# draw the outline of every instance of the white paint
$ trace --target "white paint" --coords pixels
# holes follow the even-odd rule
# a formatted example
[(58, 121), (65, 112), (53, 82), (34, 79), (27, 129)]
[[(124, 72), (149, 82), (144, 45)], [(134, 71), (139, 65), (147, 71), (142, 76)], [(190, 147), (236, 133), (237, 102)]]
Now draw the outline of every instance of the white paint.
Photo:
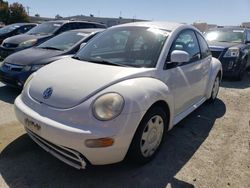
[[(57, 61), (39, 70), (33, 77), (24, 89), (21, 95), (15, 100), (15, 109), (17, 117), (21, 123), (25, 124), (26, 118), (41, 126), (41, 129), (35, 133), (49, 142), (72, 149), (81, 153), (94, 165), (100, 165), (114, 163), (118, 162), (124, 159), (138, 125), (146, 112), (156, 101), (163, 101), (168, 104), (170, 111), (170, 119), (169, 129), (185, 117), (199, 106), (207, 99), (211, 96), (212, 87), (216, 76), (221, 69), (221, 63), (216, 59), (210, 57), (193, 63), (166, 70), (163, 69), (167, 55), (171, 45), (178, 33), (184, 29), (192, 29), (198, 32), (194, 27), (183, 24), (166, 23), (158, 22), (142, 22), (136, 23), (125, 24), (125, 26), (137, 26), (158, 28), (168, 30), (172, 30), (162, 50), (155, 68), (136, 68), (94, 64), (80, 61), (69, 58)], [(93, 116), (92, 109), (93, 102), (98, 96), (111, 92), (119, 93), (124, 98), (125, 102), (124, 108), (119, 116), (109, 121), (99, 121)], [(87, 148), (84, 143), (88, 139), (104, 138), (111, 137), (115, 140), (113, 145), (105, 148)], [(43, 99), (42, 94), (48, 87), (52, 87), (54, 90), (50, 99)], [(114, 27), (124, 27), (122, 25)]]

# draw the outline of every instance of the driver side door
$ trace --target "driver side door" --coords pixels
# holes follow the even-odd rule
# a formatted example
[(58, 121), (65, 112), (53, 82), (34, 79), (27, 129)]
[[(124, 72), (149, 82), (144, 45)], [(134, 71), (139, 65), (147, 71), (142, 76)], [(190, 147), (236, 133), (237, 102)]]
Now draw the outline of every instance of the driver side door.
[(187, 29), (178, 34), (176, 38), (173, 43), (169, 52), (167, 61), (170, 62), (171, 54), (174, 50), (181, 50), (187, 52), (190, 56), (190, 61), (177, 64), (174, 68), (171, 68), (171, 79), (174, 97), (175, 109), (175, 114), (178, 115), (185, 111), (194, 105), (201, 100), (204, 95), (203, 84), (204, 84), (202, 71), (203, 69), (203, 65), (201, 60), (201, 56), (199, 44), (196, 36), (195, 31), (191, 30), (192, 29)]

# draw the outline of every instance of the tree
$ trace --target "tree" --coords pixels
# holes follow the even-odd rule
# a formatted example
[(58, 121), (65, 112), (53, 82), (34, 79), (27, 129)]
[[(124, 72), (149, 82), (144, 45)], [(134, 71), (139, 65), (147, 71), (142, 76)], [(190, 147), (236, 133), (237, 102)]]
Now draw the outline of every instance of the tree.
[(9, 15), (8, 24), (12, 23), (23, 22), (29, 22), (29, 17), (23, 5), (18, 3), (14, 3), (9, 6)]
[(0, 21), (5, 23), (5, 25), (8, 21), (9, 15), (9, 10), (8, 6), (9, 8), (8, 2), (1, 0), (0, 1)]
[(58, 14), (54, 17), (57, 19), (62, 19), (63, 17)]

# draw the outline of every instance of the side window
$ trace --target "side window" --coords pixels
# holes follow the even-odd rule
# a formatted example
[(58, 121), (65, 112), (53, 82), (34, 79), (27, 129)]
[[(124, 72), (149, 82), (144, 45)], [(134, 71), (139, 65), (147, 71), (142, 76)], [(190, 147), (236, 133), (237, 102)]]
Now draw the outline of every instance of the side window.
[(79, 29), (80, 28), (78, 23), (71, 23), (69, 24), (70, 30)]
[(69, 24), (65, 24), (59, 29), (58, 33), (61, 33), (67, 31), (71, 29)]
[(96, 27), (92, 24), (88, 23), (79, 23), (79, 28), (93, 28)]
[(211, 52), (207, 43), (203, 37), (198, 33), (197, 34), (196, 32), (197, 36), (200, 46), (201, 54), (202, 58), (205, 58), (209, 56), (210, 54), (211, 56)]
[(197, 39), (195, 35), (194, 31), (190, 30), (186, 30), (182, 32), (181, 32), (175, 40), (172, 45), (168, 55), (168, 61), (170, 61), (170, 57), (172, 52), (175, 50), (182, 50), (188, 52), (190, 56), (190, 62), (192, 62), (196, 61), (200, 59), (200, 51)]
[(247, 41), (250, 41), (250, 30), (247, 30)]

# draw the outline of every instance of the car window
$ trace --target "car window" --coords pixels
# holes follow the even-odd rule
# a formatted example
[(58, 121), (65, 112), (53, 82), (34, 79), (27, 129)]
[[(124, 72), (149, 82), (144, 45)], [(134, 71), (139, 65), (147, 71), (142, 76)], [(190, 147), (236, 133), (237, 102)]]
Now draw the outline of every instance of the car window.
[(79, 29), (80, 28), (78, 23), (69, 23), (70, 30)]
[(84, 28), (95, 28), (95, 26), (93, 24), (89, 23), (78, 23), (79, 27), (79, 29)]
[(168, 61), (170, 61), (170, 57), (172, 52), (175, 50), (181, 50), (186, 52), (189, 53), (190, 57), (190, 62), (192, 62), (196, 61), (200, 59), (200, 51), (197, 39), (195, 35), (194, 31), (190, 30), (186, 30), (182, 32), (177, 36), (177, 37), (173, 43), (169, 52), (168, 57)]
[(20, 27), (17, 31), (17, 35), (18, 34), (26, 33), (30, 28), (30, 26), (24, 26)]
[(7, 26), (6, 26), (0, 29), (0, 34), (5, 34), (11, 32), (20, 27), (20, 25), (16, 24), (12, 24)]
[(59, 30), (58, 33), (61, 33), (66, 31), (71, 30), (71, 28), (70, 24), (66, 23), (68, 24), (64, 24)]
[(74, 46), (77, 43), (84, 38), (88, 36), (88, 34), (80, 32), (68, 31), (70, 32), (65, 32), (58, 35), (39, 45), (38, 48), (52, 49), (59, 50), (63, 50), (61, 51), (67, 50)]
[(92, 62), (101, 61), (106, 61), (110, 62), (114, 64), (130, 66), (137, 67), (155, 67), (162, 48), (168, 36), (168, 32), (161, 30), (152, 28), (136, 27), (125, 27), (121, 28), (115, 28), (103, 33), (89, 42), (84, 48), (80, 50), (76, 56), (79, 59)]
[(44, 35), (51, 34), (57, 31), (62, 25), (62, 23), (60, 22), (47, 22), (43, 23), (33, 28), (27, 32), (27, 34), (34, 35)]
[(244, 40), (244, 30), (242, 29), (214, 29), (216, 30), (212, 30), (208, 31), (204, 34), (205, 38), (208, 42), (225, 42), (238, 43), (242, 43)]
[(250, 30), (247, 30), (247, 41), (250, 41)]
[(207, 43), (203, 37), (198, 33), (196, 33), (197, 35), (198, 40), (200, 45), (201, 57), (204, 58), (209, 57), (207, 56), (211, 55), (211, 52)]

